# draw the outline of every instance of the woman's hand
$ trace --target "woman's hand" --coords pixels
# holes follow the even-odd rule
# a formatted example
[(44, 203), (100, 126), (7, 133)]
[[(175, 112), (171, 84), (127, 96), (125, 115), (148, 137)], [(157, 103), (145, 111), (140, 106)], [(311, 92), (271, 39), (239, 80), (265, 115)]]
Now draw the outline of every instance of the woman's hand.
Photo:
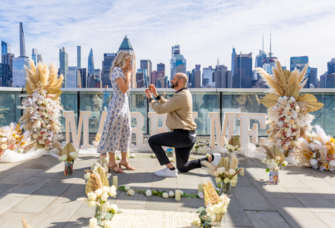
[(129, 65), (126, 70), (126, 74), (125, 77), (126, 75), (126, 80), (129, 82), (131, 78), (132, 70), (132, 69), (131, 65)]

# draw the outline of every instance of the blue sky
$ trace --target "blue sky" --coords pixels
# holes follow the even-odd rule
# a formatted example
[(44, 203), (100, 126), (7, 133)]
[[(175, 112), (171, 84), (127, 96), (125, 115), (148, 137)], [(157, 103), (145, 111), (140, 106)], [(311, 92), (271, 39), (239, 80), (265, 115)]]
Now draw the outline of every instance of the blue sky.
[(266, 0), (202, 1), (162, 1), (132, 0), (114, 1), (60, 0), (36, 1), (2, 0), (0, 7), (0, 39), (10, 43), (14, 54), (19, 56), (19, 22), (23, 22), (26, 44), (27, 55), (31, 57), (32, 48), (36, 48), (46, 62), (54, 61), (58, 65), (59, 48), (66, 47), (69, 57), (69, 66), (76, 66), (76, 45), (82, 45), (82, 67), (87, 67), (87, 62), (90, 49), (93, 48), (95, 68), (101, 68), (104, 53), (112, 53), (117, 51), (125, 35), (129, 38), (135, 50), (138, 68), (140, 59), (151, 59), (155, 70), (156, 64), (162, 62), (166, 64), (167, 74), (169, 74), (169, 61), (171, 54), (171, 46), (177, 43), (181, 45), (181, 52), (187, 60), (187, 70), (191, 70), (198, 63), (202, 67), (215, 66), (219, 57), (220, 64), (228, 65), (229, 70), (231, 65), (231, 53), (233, 44), (238, 53), (252, 53), (254, 58), (262, 47), (262, 34), (264, 34), (264, 43), (265, 51), (269, 53), (269, 44), (270, 32), (272, 33), (272, 52), (278, 57), (282, 64), (289, 66), (289, 60), (291, 56), (309, 55), (310, 67), (318, 67), (318, 76), (327, 70), (327, 62), (335, 57), (335, 32), (334, 28), (335, 14), (335, 0), (292, 0), (270, 1)]

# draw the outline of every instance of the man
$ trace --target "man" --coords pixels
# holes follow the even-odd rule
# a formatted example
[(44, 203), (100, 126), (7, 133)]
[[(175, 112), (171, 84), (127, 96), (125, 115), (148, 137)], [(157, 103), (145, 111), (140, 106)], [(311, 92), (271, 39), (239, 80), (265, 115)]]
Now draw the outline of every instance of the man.
[[(195, 134), (196, 124), (192, 117), (192, 96), (190, 92), (186, 87), (188, 79), (185, 73), (176, 73), (171, 81), (171, 88), (175, 89), (176, 93), (172, 96), (170, 100), (165, 99), (158, 94), (154, 85), (150, 85), (149, 89), (146, 90), (146, 94), (149, 100), (151, 106), (154, 111), (159, 114), (167, 113), (166, 125), (172, 131), (151, 136), (148, 141), (151, 148), (156, 155), (158, 160), (161, 165), (166, 165), (166, 168), (155, 172), (155, 176), (168, 177), (178, 177), (178, 170), (181, 172), (187, 172), (190, 170), (197, 168), (201, 168), (201, 161), (206, 160), (217, 165), (220, 160), (220, 154), (214, 154), (205, 158), (188, 161), (191, 150), (196, 141), (196, 132)], [(162, 146), (173, 147), (175, 148), (175, 153), (177, 166), (177, 170), (169, 160)], [(154, 101), (152, 94), (153, 94), (158, 102)]]

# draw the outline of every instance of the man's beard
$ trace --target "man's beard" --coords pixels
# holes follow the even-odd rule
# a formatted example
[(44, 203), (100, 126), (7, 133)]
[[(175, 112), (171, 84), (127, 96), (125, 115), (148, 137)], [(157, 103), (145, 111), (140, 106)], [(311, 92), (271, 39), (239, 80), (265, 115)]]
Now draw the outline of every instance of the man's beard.
[(171, 88), (174, 89), (176, 87), (178, 87), (178, 82), (177, 80), (176, 84), (173, 84), (172, 82)]

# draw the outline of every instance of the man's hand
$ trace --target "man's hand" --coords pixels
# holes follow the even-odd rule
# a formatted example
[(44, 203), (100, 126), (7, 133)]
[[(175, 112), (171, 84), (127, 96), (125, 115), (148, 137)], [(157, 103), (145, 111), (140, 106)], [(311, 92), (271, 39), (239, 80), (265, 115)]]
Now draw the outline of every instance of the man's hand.
[(150, 86), (149, 84), (149, 89), (152, 94), (156, 97), (158, 96), (158, 94), (156, 89), (154, 85), (152, 83)]
[(146, 89), (145, 91), (147, 98), (152, 98), (152, 95), (149, 89)]

